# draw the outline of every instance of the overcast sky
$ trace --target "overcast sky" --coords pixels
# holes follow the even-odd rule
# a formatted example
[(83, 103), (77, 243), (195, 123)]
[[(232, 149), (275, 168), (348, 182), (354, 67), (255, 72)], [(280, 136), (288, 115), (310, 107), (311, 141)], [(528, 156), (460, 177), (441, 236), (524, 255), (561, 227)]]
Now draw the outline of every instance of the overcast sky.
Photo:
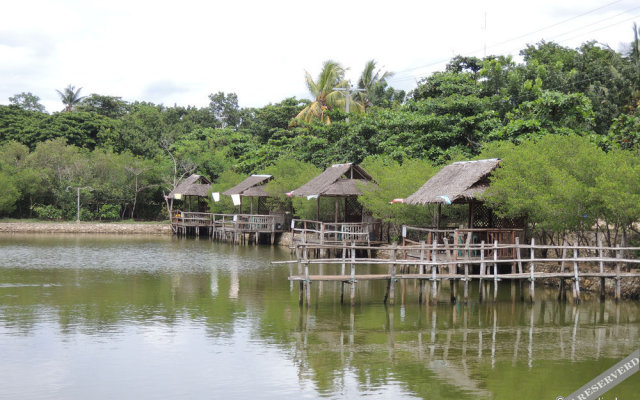
[(256, 107), (278, 102), (288, 97), (309, 98), (304, 82), (305, 69), (316, 77), (324, 60), (332, 59), (349, 68), (347, 75), (354, 85), (366, 61), (374, 58), (380, 67), (397, 74), (389, 83), (396, 88), (409, 90), (415, 87), (417, 79), (442, 68), (453, 55), (517, 54), (526, 45), (544, 40), (575, 48), (585, 41), (596, 40), (618, 51), (633, 39), (632, 24), (640, 21), (640, 3), (636, 0), (603, 1), (587, 0), (490, 1), (328, 0), (317, 2), (286, 0), (167, 1), (161, 0), (22, 0), (4, 2), (0, 16), (0, 104), (9, 104), (8, 97), (21, 92), (31, 92), (39, 97), (50, 113), (63, 109), (55, 90), (71, 84), (82, 89), (83, 96), (93, 93), (122, 97), (126, 101), (148, 101), (168, 105), (207, 106), (209, 93), (236, 92), (242, 107)]

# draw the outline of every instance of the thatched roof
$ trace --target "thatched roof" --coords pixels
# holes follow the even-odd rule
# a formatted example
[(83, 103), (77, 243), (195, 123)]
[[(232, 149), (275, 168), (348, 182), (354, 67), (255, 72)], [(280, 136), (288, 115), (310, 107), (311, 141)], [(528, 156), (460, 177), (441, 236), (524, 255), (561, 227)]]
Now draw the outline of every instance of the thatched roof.
[(176, 186), (176, 188), (169, 193), (168, 198), (175, 198), (175, 194), (180, 194), (183, 196), (190, 196), (207, 197), (207, 194), (211, 187), (211, 182), (206, 178), (197, 174), (193, 174)]
[(296, 196), (308, 196), (312, 195), (342, 197), (358, 195), (363, 194), (358, 186), (364, 184), (373, 184), (372, 178), (364, 169), (357, 165), (350, 163), (344, 164), (335, 164), (328, 168), (322, 173), (311, 180), (304, 185), (294, 190), (292, 194)]
[(477, 195), (483, 193), (488, 186), (489, 182), (488, 178), (492, 171), (496, 169), (500, 163), (500, 159), (488, 159), (484, 160), (456, 162), (446, 166), (430, 179), (417, 191), (405, 199), (404, 203), (409, 204), (420, 205), (432, 203), (447, 203), (447, 197), (451, 203), (467, 203), (476, 198)]
[(233, 195), (235, 194), (246, 197), (271, 197), (265, 190), (265, 185), (268, 181), (272, 179), (272, 175), (251, 175), (237, 185), (223, 192), (224, 195)]

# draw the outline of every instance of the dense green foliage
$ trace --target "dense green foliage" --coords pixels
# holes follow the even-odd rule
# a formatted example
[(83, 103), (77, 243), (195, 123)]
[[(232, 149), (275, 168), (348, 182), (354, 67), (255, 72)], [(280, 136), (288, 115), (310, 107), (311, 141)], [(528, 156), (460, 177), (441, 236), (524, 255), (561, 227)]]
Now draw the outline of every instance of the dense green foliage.
[[(290, 98), (259, 108), (240, 108), (236, 93), (211, 93), (209, 106), (203, 108), (159, 105), (139, 102), (129, 103), (117, 97), (92, 94), (83, 98), (72, 85), (59, 93), (68, 112), (46, 113), (31, 92), (12, 96), (10, 106), (0, 105), (0, 179), (4, 189), (0, 195), (0, 215), (22, 217), (38, 214), (45, 218), (74, 218), (75, 187), (82, 187), (81, 200), (93, 218), (113, 219), (116, 206), (120, 218), (164, 218), (162, 192), (168, 193), (184, 177), (195, 172), (214, 180), (214, 191), (224, 191), (251, 173), (270, 173), (278, 178), (267, 186), (281, 195), (271, 205), (303, 217), (314, 217), (315, 202), (281, 196), (331, 164), (342, 162), (363, 163), (379, 184), (378, 192), (368, 192), (361, 200), (375, 216), (394, 224), (406, 222), (429, 224), (432, 211), (388, 204), (389, 200), (410, 194), (444, 163), (486, 155), (505, 157), (504, 168), (496, 175), (495, 188), (488, 201), (504, 215), (526, 215), (538, 234), (585, 230), (597, 223), (603, 231), (635, 229), (632, 222), (640, 219), (632, 204), (638, 180), (637, 154), (640, 149), (640, 71), (637, 53), (622, 54), (590, 41), (575, 50), (544, 42), (524, 48), (522, 64), (506, 56), (454, 57), (444, 70), (423, 78), (409, 95), (391, 88), (386, 81), (390, 74), (376, 69), (375, 61), (367, 63), (357, 86), (364, 91), (354, 93), (351, 114), (344, 113), (344, 95), (333, 88), (346, 85), (343, 66), (329, 61), (317, 79), (305, 76), (313, 101)], [(234, 208), (224, 196), (222, 202), (210, 205), (215, 212), (232, 212)], [(320, 205), (330, 211), (332, 204)]]

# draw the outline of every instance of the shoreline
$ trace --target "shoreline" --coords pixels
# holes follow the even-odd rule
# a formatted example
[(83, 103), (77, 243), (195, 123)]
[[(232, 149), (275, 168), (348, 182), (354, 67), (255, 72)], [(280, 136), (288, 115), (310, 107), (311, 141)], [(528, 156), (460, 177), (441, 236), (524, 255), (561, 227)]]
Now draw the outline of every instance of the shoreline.
[(0, 233), (67, 233), (90, 234), (139, 234), (168, 235), (172, 233), (170, 224), (166, 223), (112, 223), (90, 222), (86, 223), (64, 222), (0, 222)]

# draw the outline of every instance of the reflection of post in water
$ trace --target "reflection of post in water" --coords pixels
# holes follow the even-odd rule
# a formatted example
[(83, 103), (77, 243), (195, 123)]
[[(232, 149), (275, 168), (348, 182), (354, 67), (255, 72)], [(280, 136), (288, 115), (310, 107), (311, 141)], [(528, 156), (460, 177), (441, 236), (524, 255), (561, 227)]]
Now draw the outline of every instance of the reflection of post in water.
[(436, 331), (437, 315), (435, 307), (432, 311), (431, 316), (431, 321), (432, 323), (430, 335), (430, 357), (434, 357), (435, 345), (436, 335)]
[(385, 304), (386, 316), (387, 320), (388, 342), (388, 351), (390, 359), (393, 357), (395, 343), (394, 334), (394, 313), (395, 307), (389, 307)]
[(493, 370), (495, 367), (495, 358), (496, 344), (497, 322), (497, 314), (495, 305), (494, 304), (493, 311), (493, 320), (492, 337), (491, 358), (491, 366)]
[(512, 361), (512, 365), (515, 365), (517, 360), (518, 353), (521, 336), (521, 329), (517, 328), (516, 334), (516, 338), (514, 342), (514, 351)]
[(239, 290), (239, 281), (238, 266), (236, 265), (232, 265), (230, 271), (230, 282), (231, 280), (229, 291), (229, 298), (232, 299), (236, 299), (238, 298)]
[(528, 364), (529, 368), (533, 368), (533, 339), (534, 317), (534, 308), (535, 307), (531, 306), (530, 311), (530, 316), (529, 335), (528, 356)]
[(218, 272), (217, 268), (215, 268), (211, 271), (210, 282), (210, 292), (212, 297), (217, 297), (219, 288), (218, 287)]
[(571, 360), (575, 362), (575, 358), (576, 338), (579, 319), (579, 311), (578, 307), (573, 306), (575, 307), (572, 307), (573, 319), (574, 322), (572, 334), (571, 355)]

